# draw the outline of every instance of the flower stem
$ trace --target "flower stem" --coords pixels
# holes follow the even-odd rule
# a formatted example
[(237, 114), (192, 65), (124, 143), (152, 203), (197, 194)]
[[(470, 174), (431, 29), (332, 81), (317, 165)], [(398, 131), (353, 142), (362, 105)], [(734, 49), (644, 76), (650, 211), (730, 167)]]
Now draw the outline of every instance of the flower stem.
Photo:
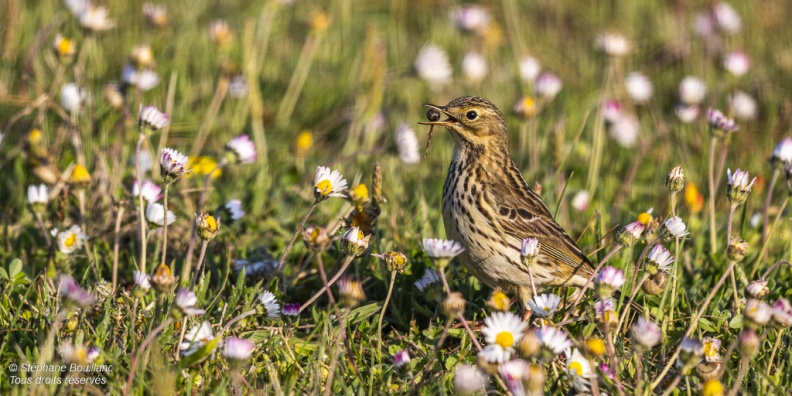
[(382, 328), (383, 318), (388, 306), (389, 301), (392, 293), (395, 280), (397, 273), (396, 271), (392, 271), (390, 280), (389, 287), (379, 318), (378, 323), (378, 347), (377, 351), (381, 351), (382, 345)]
[(772, 202), (772, 197), (774, 188), (777, 182), (780, 175), (780, 170), (776, 168), (773, 173), (770, 184), (769, 185), (764, 207), (762, 226), (762, 241), (764, 242), (768, 239), (769, 233), (769, 209)]
[[(213, 174), (227, 164), (227, 159), (223, 158), (215, 167), (213, 170), (206, 175), (203, 181), (203, 187), (199, 199), (199, 203), (196, 211), (201, 214), (205, 203), (209, 183)], [(189, 277), (189, 271), (192, 267), (192, 258), (198, 236), (197, 235), (197, 223), (193, 221), (193, 225), (190, 240), (189, 242), (184, 267), (188, 268), (186, 271), (183, 267), (183, 274), (187, 271)], [(182, 281), (185, 282), (187, 278), (183, 278)]]
[(276, 272), (279, 272), (282, 268), (285, 262), (287, 256), (289, 252), (293, 246), (298, 236), (301, 232), (307, 220), (317, 206), (319, 202), (317, 199), (311, 206), (308, 211), (301, 220), (295, 233), (287, 246), (280, 259), (277, 267)]
[[(203, 240), (199, 257), (195, 272), (192, 278), (190, 289), (193, 290), (201, 273), (206, 252), (208, 245), (209, 240)], [(187, 271), (182, 274), (184, 280), (190, 278), (190, 267), (185, 266), (182, 272)]]
[(114, 231), (113, 265), (112, 280), (112, 289), (115, 294), (117, 286), (118, 270), (119, 258), (120, 240), (121, 236), (120, 232), (122, 220), (125, 209), (122, 205), (119, 205), (117, 209), (115, 226)]
[(334, 277), (319, 291), (313, 296), (305, 303), (301, 305), (299, 313), (303, 311), (308, 307), (317, 299), (327, 290), (329, 290), (329, 287), (333, 285), (344, 272), (356, 256), (348, 255), (345, 261)]
[(139, 238), (141, 246), (140, 250), (139, 271), (146, 274), (146, 225), (144, 220), (145, 214), (143, 203), (142, 186), (142, 174), (140, 166), (140, 157), (142, 144), (145, 139), (145, 135), (141, 133), (136, 146), (136, 155), (135, 159), (137, 183), (139, 191), (138, 198), (138, 209), (139, 231)]
[(710, 250), (712, 254), (716, 251), (716, 233), (715, 208), (715, 192), (714, 169), (715, 154), (717, 143), (717, 137), (713, 136), (712, 135), (710, 144), (708, 170), (709, 193), (708, 208), (709, 206), (710, 239)]
[[(169, 188), (171, 183), (166, 183), (164, 187), (163, 202), (163, 230), (162, 253), (162, 258), (161, 263), (165, 265), (167, 261), (166, 256), (167, 251), (167, 247), (168, 215), (168, 202)], [(142, 194), (142, 186), (138, 186), (141, 190), (141, 196)]]
[(34, 211), (38, 226), (39, 226), (45, 239), (48, 248), (50, 248), (52, 245), (51, 239), (49, 233), (48, 233), (45, 225), (44, 224), (40, 213), (36, 211)]
[[(465, 319), (463, 314), (460, 314), (458, 318), (468, 334), (477, 350), (479, 352), (483, 349), (479, 343), (475, 334), (470, 327), (468, 323)], [(438, 270), (443, 284), (446, 291), (447, 295), (451, 295), (451, 290), (446, 278), (445, 273), (445, 268), (443, 267)]]
[[(763, 242), (762, 247), (758, 255), (757, 255), (751, 271), (750, 278), (754, 277), (758, 269), (759, 264), (763, 261), (763, 258), (769, 246), (769, 235), (767, 239)], [(790, 199), (790, 195), (787, 195), (783, 201), (781, 206), (772, 225), (770, 227), (769, 233), (772, 233), (779, 221), (783, 215), (784, 210)]]

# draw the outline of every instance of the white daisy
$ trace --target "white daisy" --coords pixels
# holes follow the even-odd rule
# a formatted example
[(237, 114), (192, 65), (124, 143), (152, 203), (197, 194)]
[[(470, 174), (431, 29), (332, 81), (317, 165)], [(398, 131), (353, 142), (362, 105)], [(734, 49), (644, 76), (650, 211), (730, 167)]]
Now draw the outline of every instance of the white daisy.
[(757, 115), (758, 107), (756, 100), (750, 95), (742, 91), (736, 91), (729, 97), (729, 106), (731, 109), (735, 118), (738, 119), (747, 121), (755, 119)]
[(746, 304), (744, 315), (749, 321), (756, 325), (762, 326), (768, 323), (772, 316), (772, 311), (770, 306), (766, 303), (757, 299), (749, 299)]
[(135, 285), (140, 288), (144, 290), (149, 290), (151, 287), (150, 276), (142, 272), (135, 270), (133, 273), (133, 277)]
[(637, 117), (631, 114), (622, 114), (622, 116), (615, 120), (608, 129), (610, 136), (621, 146), (625, 148), (632, 148), (636, 145), (639, 135), (641, 127)]
[(718, 339), (711, 337), (706, 337), (702, 339), (702, 348), (704, 359), (708, 362), (718, 362), (722, 360), (719, 351), (722, 341)]
[(520, 72), (520, 76), (523, 81), (527, 83), (534, 83), (541, 71), (541, 65), (538, 59), (531, 56), (524, 56), (520, 61), (519, 68)]
[(740, 77), (744, 75), (749, 71), (750, 67), (750, 59), (747, 54), (741, 51), (733, 51), (724, 55), (723, 64), (724, 69), (736, 77)]
[(488, 11), (482, 7), (477, 5), (469, 5), (452, 10), (450, 14), (451, 19), (462, 30), (474, 32), (481, 32), (486, 28), (490, 21), (491, 17)]
[(712, 12), (715, 21), (720, 29), (725, 33), (734, 34), (741, 30), (742, 24), (740, 15), (736, 12), (732, 6), (724, 2), (720, 2), (713, 7)]
[(670, 252), (660, 244), (655, 245), (647, 256), (646, 269), (649, 273), (654, 274), (661, 271), (668, 271), (671, 265), (674, 261), (674, 258)]
[(76, 112), (81, 108), (87, 96), (84, 90), (75, 83), (68, 83), (61, 86), (60, 98), (61, 107), (68, 112)]
[(32, 185), (28, 186), (27, 194), (27, 198), (28, 204), (35, 206), (36, 205), (46, 205), (49, 199), (48, 194), (49, 196), (48, 188), (45, 184), (37, 185)]
[(200, 315), (204, 314), (206, 312), (204, 310), (196, 308), (198, 300), (197, 296), (191, 291), (187, 289), (183, 288), (177, 292), (175, 297), (174, 302), (181, 312), (187, 316)]
[(268, 291), (264, 291), (259, 297), (259, 299), (264, 306), (267, 315), (266, 319), (275, 320), (280, 318), (280, 306), (275, 295)]
[(601, 270), (596, 279), (595, 278), (595, 283), (601, 286), (606, 286), (612, 289), (617, 289), (621, 287), (624, 283), (626, 279), (625, 278), (624, 272), (612, 266), (607, 266)]
[(419, 77), (430, 84), (431, 87), (436, 89), (451, 82), (453, 71), (447, 54), (443, 49), (436, 45), (432, 44), (426, 44), (420, 51), (417, 56), (414, 63), (414, 67)]
[(199, 325), (197, 325), (187, 332), (184, 337), (184, 340), (181, 345), (181, 352), (182, 356), (188, 356), (194, 353), (214, 339), (214, 336), (212, 332), (210, 323), (208, 321), (204, 321)]
[(462, 253), (465, 249), (459, 242), (452, 240), (447, 240), (431, 238), (424, 238), (421, 245), (425, 253), (432, 259), (450, 259)]
[(630, 41), (622, 34), (612, 32), (608, 32), (600, 35), (597, 40), (597, 46), (601, 51), (610, 56), (619, 57), (627, 55), (630, 51), (632, 47)]
[(561, 91), (563, 84), (560, 78), (554, 74), (550, 73), (544, 73), (537, 77), (534, 86), (534, 90), (537, 95), (547, 100), (552, 100)]
[(188, 167), (188, 157), (185, 155), (174, 149), (168, 148), (163, 148), (161, 151), (160, 164), (160, 173), (163, 179), (168, 183), (172, 181), (191, 171)]
[(462, 62), (462, 69), (466, 79), (470, 82), (475, 83), (481, 82), (487, 74), (487, 62), (484, 56), (476, 52), (469, 52), (464, 55)]
[(739, 130), (739, 127), (736, 123), (734, 119), (728, 117), (719, 110), (711, 108), (708, 108), (707, 113), (707, 118), (708, 124), (713, 128), (725, 132), (735, 132)]
[(352, 227), (342, 236), (341, 245), (342, 251), (350, 255), (358, 256), (364, 252), (368, 248), (371, 235), (366, 235), (357, 227)]
[(84, 365), (92, 363), (99, 356), (100, 349), (96, 346), (88, 348), (85, 344), (78, 344), (64, 343), (58, 347), (58, 351), (65, 362), (80, 365)]
[(159, 84), (160, 80), (159, 76), (155, 71), (148, 69), (138, 70), (135, 66), (130, 63), (123, 65), (121, 79), (126, 84), (136, 87), (145, 92), (150, 90)]
[(515, 347), (522, 338), (523, 332), (527, 325), (516, 315), (510, 312), (496, 312), (485, 319), (485, 326), (482, 331), (488, 344), (481, 353), (485, 360), (494, 363), (503, 363), (509, 360), (511, 356), (515, 351)]
[(771, 309), (772, 313), (772, 318), (775, 324), (781, 327), (786, 328), (792, 326), (792, 306), (789, 301), (783, 298), (779, 298), (776, 303), (774, 303)]
[(168, 115), (161, 111), (155, 106), (141, 106), (139, 117), (139, 128), (145, 127), (154, 131), (160, 130), (169, 124), (170, 122)]
[(225, 204), (224, 207), (229, 213), (232, 221), (237, 221), (243, 217), (246, 212), (242, 208), (241, 201), (237, 199), (232, 199)]
[(567, 335), (562, 331), (549, 326), (545, 326), (536, 330), (536, 335), (540, 342), (543, 349), (549, 352), (553, 355), (558, 355), (573, 345), (572, 341), (568, 339)]
[(561, 301), (561, 297), (554, 294), (542, 294), (535, 297), (528, 303), (532, 310), (534, 315), (538, 317), (543, 318), (551, 316), (556, 310)]
[(768, 282), (765, 280), (753, 280), (746, 286), (745, 290), (747, 294), (754, 298), (760, 299), (764, 297), (769, 293)]
[(316, 172), (314, 182), (314, 195), (317, 200), (323, 200), (329, 197), (345, 197), (343, 191), (347, 189), (347, 182), (337, 170), (332, 170), (328, 167), (318, 166)]
[(153, 203), (159, 200), (161, 196), (161, 187), (155, 183), (148, 180), (144, 180), (142, 184), (142, 193), (139, 187), (136, 179), (133, 184), (132, 193), (133, 197), (137, 197), (137, 196), (142, 194), (143, 199), (149, 203)]
[(669, 217), (664, 223), (664, 230), (668, 232), (672, 237), (681, 238), (689, 234), (683, 221), (680, 217)]
[(234, 138), (226, 144), (226, 149), (234, 154), (236, 159), (241, 163), (247, 164), (255, 162), (257, 158), (256, 148), (254, 142), (250, 139), (248, 135), (241, 135)]
[(90, 4), (84, 9), (80, 15), (79, 20), (80, 25), (84, 28), (91, 31), (96, 32), (106, 31), (115, 27), (115, 21), (108, 18), (108, 10), (103, 6), (95, 6)]
[(580, 352), (577, 348), (574, 348), (570, 355), (569, 350), (566, 351), (567, 359), (565, 371), (570, 378), (575, 389), (580, 392), (588, 392), (589, 379), (596, 378), (589, 362)]
[(660, 342), (662, 336), (660, 327), (654, 322), (646, 320), (641, 315), (631, 328), (632, 337), (636, 344), (643, 348), (648, 349), (652, 348)]
[(248, 339), (234, 337), (230, 337), (224, 340), (224, 347), (222, 353), (223, 356), (230, 361), (245, 362), (250, 359), (256, 347), (254, 342)]
[[(164, 227), (166, 219), (164, 205), (157, 203), (150, 203), (147, 207), (145, 215), (148, 222), (152, 225), (160, 227)], [(175, 222), (176, 218), (175, 214), (172, 211), (168, 210), (167, 215), (167, 224), (170, 225)]]
[(625, 77), (625, 87), (630, 98), (635, 102), (641, 104), (648, 102), (651, 98), (653, 94), (653, 86), (648, 77), (641, 73), (637, 72), (632, 72)]
[(701, 103), (705, 97), (707, 92), (706, 84), (699, 78), (692, 76), (686, 76), (681, 82), (679, 88), (679, 96), (682, 103), (686, 105), (697, 105)]
[(76, 225), (73, 225), (69, 228), (60, 232), (56, 229), (52, 229), (51, 233), (57, 240), (57, 245), (60, 252), (66, 254), (70, 254), (81, 248), (84, 240), (89, 239), (82, 231), (80, 227)]
[(487, 378), (483, 372), (475, 366), (464, 364), (458, 367), (454, 376), (454, 390), (457, 395), (473, 395), (483, 391), (486, 384)]
[(700, 108), (696, 105), (689, 105), (681, 104), (676, 106), (674, 110), (675, 114), (680, 121), (684, 123), (690, 123), (694, 121), (699, 117), (700, 113)]
[(413, 129), (407, 123), (401, 123), (396, 130), (394, 137), (398, 153), (401, 160), (404, 164), (410, 165), (418, 163), (420, 159), (419, 145), (417, 137)]
[(422, 292), (431, 285), (440, 283), (441, 281), (440, 277), (438, 272), (432, 269), (426, 269), (422, 277), (414, 283), (417, 288)]

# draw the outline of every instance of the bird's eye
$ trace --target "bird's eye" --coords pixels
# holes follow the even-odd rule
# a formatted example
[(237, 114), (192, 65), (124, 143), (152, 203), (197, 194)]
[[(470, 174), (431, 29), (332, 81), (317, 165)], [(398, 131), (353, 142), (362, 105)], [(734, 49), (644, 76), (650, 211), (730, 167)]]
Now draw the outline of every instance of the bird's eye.
[(476, 119), (478, 116), (477, 112), (471, 110), (466, 113), (466, 118), (471, 121)]

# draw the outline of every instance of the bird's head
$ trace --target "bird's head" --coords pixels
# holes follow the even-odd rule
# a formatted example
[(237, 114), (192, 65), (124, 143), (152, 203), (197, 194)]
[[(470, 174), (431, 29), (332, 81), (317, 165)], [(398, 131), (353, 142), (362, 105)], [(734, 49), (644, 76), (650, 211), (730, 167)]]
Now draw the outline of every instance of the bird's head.
[[(507, 132), (504, 117), (500, 110), (492, 103), (485, 99), (474, 96), (465, 96), (453, 100), (445, 106), (429, 104), (424, 105), (430, 109), (427, 115), (430, 120), (419, 124), (428, 125), (444, 126), (450, 131), (457, 142), (464, 146), (484, 148), (505, 145), (507, 141)], [(443, 115), (447, 118), (442, 120)]]

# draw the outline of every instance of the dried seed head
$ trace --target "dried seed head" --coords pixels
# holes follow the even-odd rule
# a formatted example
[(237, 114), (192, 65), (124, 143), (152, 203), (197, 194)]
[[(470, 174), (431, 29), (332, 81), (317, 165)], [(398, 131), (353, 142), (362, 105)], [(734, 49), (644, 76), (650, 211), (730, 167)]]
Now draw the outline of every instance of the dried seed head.
[(442, 311), (447, 320), (452, 320), (457, 318), (464, 313), (465, 305), (465, 301), (460, 292), (451, 292), (446, 298), (443, 302), (441, 306)]

